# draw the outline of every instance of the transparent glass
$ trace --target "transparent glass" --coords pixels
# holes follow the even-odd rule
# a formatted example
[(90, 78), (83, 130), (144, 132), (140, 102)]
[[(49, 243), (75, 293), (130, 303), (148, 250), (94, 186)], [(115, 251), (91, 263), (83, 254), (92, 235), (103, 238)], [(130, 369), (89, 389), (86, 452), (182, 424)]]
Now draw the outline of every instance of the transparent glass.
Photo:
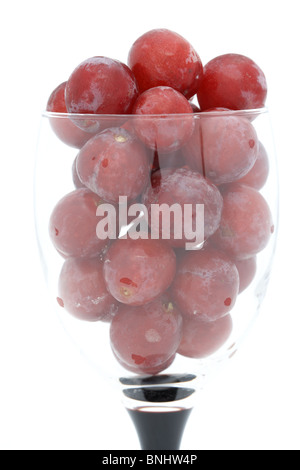
[[(278, 189), (277, 168), (269, 112), (264, 109), (242, 111), (218, 111), (181, 115), (155, 116), (74, 115), (46, 113), (42, 115), (35, 174), (35, 207), (37, 236), (43, 269), (50, 293), (50, 300), (67, 333), (102, 377), (109, 396), (110, 387), (119, 388), (125, 404), (135, 423), (143, 449), (179, 448), (181, 434), (199, 388), (203, 387), (208, 377), (235, 355), (258, 315), (267, 289), (275, 250), (278, 221)], [(60, 230), (49, 222), (59, 201), (73, 191), (98, 193), (100, 201), (120, 208), (114, 198), (129, 196), (128, 205), (143, 203), (149, 209), (152, 203), (169, 203), (190, 204), (193, 212), (196, 204), (204, 206), (203, 239), (197, 238), (192, 250), (187, 248), (188, 236), (181, 230), (176, 241), (174, 232), (180, 220), (174, 219), (169, 240), (159, 231), (156, 243), (166, 244), (176, 260), (176, 271), (167, 274), (161, 265), (145, 261), (144, 271), (151, 267), (150, 280), (156, 281), (153, 291), (145, 284), (139, 304), (127, 300), (140, 288), (137, 280), (124, 275), (117, 286), (105, 275), (105, 287), (117, 301), (105, 321), (83, 321), (68, 312), (68, 306), (58, 290), (63, 266), (75, 257), (81, 256), (81, 260), (96, 258), (102, 271), (105, 262), (125, 273), (124, 259), (117, 250), (113, 262), (109, 255), (111, 247), (119, 241), (111, 239), (92, 252), (61, 252), (55, 238)], [(143, 339), (151, 358), (139, 356), (140, 343), (135, 351), (134, 337), (140, 342), (144, 305), (159, 310), (156, 299), (162, 299), (163, 316), (169, 314), (177, 320), (176, 338), (167, 351), (159, 349), (160, 343), (170, 341), (163, 337), (165, 330), (156, 330), (150, 320)], [(129, 357), (124, 352), (124, 344), (111, 346), (110, 331), (118, 316), (131, 315), (132, 309), (139, 313), (139, 326), (135, 336), (125, 331), (120, 341), (130, 343)], [(148, 439), (154, 426), (162, 430), (154, 442)], [(68, 216), (76, 217), (73, 204), (72, 214), (65, 214), (63, 230), (68, 231)], [(68, 237), (76, 244), (76, 232), (71, 222)], [(210, 266), (213, 256), (221, 256), (222, 268), (218, 265)], [(88, 289), (81, 271), (82, 280), (77, 285), (77, 290)], [(147, 159), (147, 172), (141, 167), (140, 159)], [(89, 300), (89, 306), (102, 302), (100, 298)], [(99, 239), (97, 230), (96, 203), (94, 233)], [(65, 277), (64, 294), (68, 288), (68, 271)], [(130, 138), (134, 146), (123, 152)], [(237, 277), (244, 290), (238, 294)], [(129, 229), (124, 222), (122, 236)], [(132, 321), (130, 328), (135, 330), (137, 321)], [(239, 215), (239, 207), (243, 207), (244, 216)], [(134, 240), (129, 247), (134, 253)], [(262, 161), (258, 169), (258, 154)], [(84, 217), (79, 226), (85, 227)], [(234, 205), (236, 212), (228, 213)], [(73, 310), (79, 307), (78, 298)], [(133, 262), (128, 253), (128, 264)], [(133, 266), (127, 266), (131, 275)], [(225, 291), (220, 283), (227, 284)], [(174, 436), (174, 426), (179, 432)], [(108, 137), (108, 142), (99, 135)]]

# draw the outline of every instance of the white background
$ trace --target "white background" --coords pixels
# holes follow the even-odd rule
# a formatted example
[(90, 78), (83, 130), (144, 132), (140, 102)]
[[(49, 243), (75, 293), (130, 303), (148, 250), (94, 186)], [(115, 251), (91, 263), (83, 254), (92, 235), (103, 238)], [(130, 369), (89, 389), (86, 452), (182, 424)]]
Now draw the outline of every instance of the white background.
[(52, 90), (68, 77), (78, 63), (94, 55), (106, 55), (126, 62), (128, 50), (135, 39), (147, 30), (160, 27), (172, 29), (186, 37), (198, 51), (204, 63), (222, 53), (235, 52), (250, 56), (264, 69), (269, 85), (268, 105), (272, 113), (274, 133), (279, 163), (281, 190), (281, 217), (278, 248), (272, 279), (260, 320), (241, 351), (199, 398), (182, 443), (183, 449), (300, 449), (300, 375), (299, 370), (300, 348), (299, 204), (300, 143), (299, 2), (295, 0), (209, 1), (198, 0), (118, 1), (69, 0), (21, 1), (11, 0), (0, 5), (0, 117), (1, 243), (0, 272), (0, 449), (137, 449), (138, 442), (132, 425), (124, 409), (119, 403), (111, 410), (102, 387), (104, 382), (84, 361), (79, 353), (68, 341), (55, 316), (46, 305), (46, 293), (36, 248), (32, 210), (33, 165), (40, 115)]

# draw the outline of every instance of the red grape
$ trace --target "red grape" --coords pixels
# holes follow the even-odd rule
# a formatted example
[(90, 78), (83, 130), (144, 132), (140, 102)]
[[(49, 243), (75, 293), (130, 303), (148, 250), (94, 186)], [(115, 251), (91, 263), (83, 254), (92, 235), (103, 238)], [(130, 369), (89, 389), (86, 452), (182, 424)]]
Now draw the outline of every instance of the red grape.
[(261, 142), (259, 142), (259, 146), (258, 155), (257, 159), (252, 169), (242, 178), (237, 182), (251, 187), (257, 190), (261, 190), (265, 184), (268, 178), (269, 172), (269, 161), (268, 156), (266, 150)]
[(110, 334), (112, 349), (116, 357), (123, 366), (136, 373), (141, 373), (153, 375), (160, 372), (169, 366), (173, 359), (180, 342), (182, 331), (182, 317), (176, 308), (164, 297), (146, 305), (138, 307), (121, 306), (117, 314), (112, 320)]
[(117, 310), (118, 303), (108, 292), (105, 285), (103, 274), (103, 265), (99, 258), (86, 259), (82, 258), (70, 258), (64, 263), (59, 280), (59, 294), (58, 301), (60, 305), (65, 307), (68, 312), (79, 319), (89, 321), (110, 321)]
[(104, 131), (93, 138), (82, 148), (77, 157), (77, 170), (80, 180), (91, 190), (107, 201), (118, 204), (120, 196), (125, 196), (131, 201), (137, 198), (144, 188), (148, 180), (150, 167), (147, 154), (142, 144), (131, 134), (123, 128), (112, 128)]
[(65, 94), (66, 105), (69, 113), (92, 114), (127, 114), (131, 113), (132, 107), (138, 95), (138, 89), (136, 81), (132, 72), (126, 65), (116, 60), (105, 57), (93, 57), (81, 63), (72, 73), (67, 83)]
[(81, 188), (70, 193), (60, 200), (53, 211), (50, 219), (49, 230), (51, 239), (58, 252), (64, 257), (80, 257), (93, 256), (98, 254), (108, 245), (108, 240), (102, 240), (98, 238), (96, 233), (97, 225), (101, 219), (96, 214), (97, 208), (103, 201), (98, 196), (87, 189)]
[(240, 281), (240, 286), (239, 293), (240, 293), (247, 289), (252, 282), (256, 274), (257, 267), (257, 263), (256, 256), (254, 256), (254, 257), (242, 260), (235, 260), (235, 263), (239, 273)]
[(189, 42), (177, 33), (166, 29), (156, 29), (146, 33), (136, 40), (129, 53), (128, 62), (129, 66), (133, 71), (138, 83), (141, 93), (156, 86), (168, 86), (173, 88), (180, 92), (188, 99), (196, 94), (203, 74), (203, 67), (199, 56)]
[[(201, 124), (202, 120), (196, 120), (194, 126), (194, 130), (191, 138), (187, 142), (181, 149), (187, 164), (190, 168), (200, 172), (203, 174), (204, 172), (204, 163), (202, 147), (202, 137)], [(231, 111), (226, 108), (212, 108), (205, 111), (206, 112), (216, 112), (218, 113), (224, 111)], [(203, 117), (203, 112), (199, 110), (202, 115)], [(198, 112), (197, 110), (193, 112)]]
[(125, 304), (137, 306), (145, 304), (159, 297), (163, 292), (167, 290), (174, 278), (176, 269), (176, 257), (174, 252), (164, 241), (148, 239), (141, 239), (133, 240), (129, 238), (127, 239), (120, 239), (113, 243), (109, 249), (104, 262), (104, 276), (109, 291), (117, 300)]
[[(49, 121), (55, 133), (62, 141), (68, 145), (79, 149), (91, 138), (91, 134), (83, 130), (78, 127), (70, 120), (68, 116), (64, 116), (60, 117), (50, 117)], [(48, 112), (59, 113), (67, 113), (67, 110), (65, 102), (65, 88), (67, 82), (63, 82), (52, 92), (48, 100), (46, 109)]]
[[(183, 247), (186, 243), (195, 241), (196, 219), (196, 204), (204, 204), (204, 238), (206, 239), (212, 235), (217, 229), (220, 223), (223, 203), (222, 196), (217, 188), (200, 174), (184, 168), (178, 169), (173, 169), (168, 168), (155, 172), (152, 176), (151, 183), (146, 190), (142, 199), (149, 212), (149, 220), (152, 230), (159, 232), (160, 236), (169, 241), (173, 247)], [(170, 225), (170, 233), (164, 231), (162, 222), (163, 216), (175, 202), (180, 206), (182, 215), (182, 230), (178, 240), (175, 235), (179, 231), (178, 227), (172, 219)], [(184, 231), (184, 224), (188, 222), (187, 218), (185, 214), (185, 209), (187, 204), (191, 205), (192, 211), (191, 230)], [(162, 207), (160, 217), (155, 221), (151, 215), (151, 204), (167, 205)], [(194, 234), (194, 240), (188, 238)]]
[(231, 316), (228, 315), (213, 322), (203, 322), (196, 318), (183, 318), (183, 330), (181, 342), (177, 352), (184, 356), (194, 358), (205, 358), (213, 354), (221, 348), (229, 338), (232, 332), (233, 325)]
[(247, 174), (254, 165), (258, 154), (258, 141), (255, 129), (248, 120), (238, 116), (223, 116), (210, 114), (197, 121), (192, 138), (188, 141), (184, 148), (184, 152), (187, 163), (193, 168), (201, 172), (214, 183), (218, 185), (235, 181)]
[(234, 110), (253, 109), (263, 107), (267, 96), (267, 85), (265, 76), (261, 69), (250, 58), (237, 54), (226, 54), (215, 58), (208, 63), (204, 68), (204, 74), (198, 92), (198, 100), (202, 111), (210, 108), (219, 107), (228, 108)]
[[(150, 148), (166, 153), (175, 151), (183, 145), (190, 137), (192, 133), (194, 124), (192, 115), (193, 111), (191, 106), (187, 99), (180, 93), (169, 87), (159, 86), (146, 91), (138, 98), (133, 108), (133, 114), (140, 116), (147, 115), (154, 115), (154, 117), (136, 118), (134, 122), (135, 131), (139, 138)], [(174, 117), (173, 114), (180, 114), (180, 116)], [(189, 114), (184, 118), (182, 114)]]
[(222, 252), (209, 248), (187, 253), (181, 257), (174, 282), (172, 286), (173, 299), (184, 316), (200, 319), (203, 321), (215, 321), (229, 313), (235, 304), (239, 289), (239, 276), (238, 271), (234, 263)]
[(224, 204), (221, 223), (219, 228), (213, 237), (213, 240), (219, 248), (225, 251), (231, 256), (236, 259), (243, 259), (252, 257), (264, 249), (267, 245), (274, 228), (271, 213), (267, 203), (261, 194), (256, 190), (250, 187), (235, 183), (224, 189), (223, 196)]

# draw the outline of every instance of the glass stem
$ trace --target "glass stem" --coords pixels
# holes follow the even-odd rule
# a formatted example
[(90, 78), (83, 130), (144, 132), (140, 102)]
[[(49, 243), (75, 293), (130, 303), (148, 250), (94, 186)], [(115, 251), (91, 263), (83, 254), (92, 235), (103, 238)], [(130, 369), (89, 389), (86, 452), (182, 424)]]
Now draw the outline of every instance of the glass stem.
[(144, 407), (141, 409), (128, 409), (129, 414), (135, 426), (139, 439), (142, 450), (179, 450), (184, 430), (192, 409), (180, 409), (169, 411), (166, 407), (166, 411), (158, 411), (158, 409), (150, 406), (151, 407)]

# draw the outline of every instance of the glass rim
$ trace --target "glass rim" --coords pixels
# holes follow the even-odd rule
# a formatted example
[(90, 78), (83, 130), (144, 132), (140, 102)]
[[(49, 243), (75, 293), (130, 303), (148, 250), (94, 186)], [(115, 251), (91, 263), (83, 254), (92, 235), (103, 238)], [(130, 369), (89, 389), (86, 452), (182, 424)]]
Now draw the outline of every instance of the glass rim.
[(185, 113), (163, 114), (109, 114), (71, 113), (66, 113), (52, 112), (45, 110), (42, 113), (42, 117), (63, 119), (64, 118), (69, 118), (73, 120), (90, 120), (101, 119), (105, 120), (122, 119), (128, 120), (133, 119), (145, 119), (162, 118), (177, 119), (189, 117), (202, 118), (206, 117), (227, 116), (241, 116), (239, 117), (257, 116), (269, 112), (268, 107), (264, 106), (265, 107), (258, 108), (239, 110), (221, 110), (203, 111), (195, 113)]

